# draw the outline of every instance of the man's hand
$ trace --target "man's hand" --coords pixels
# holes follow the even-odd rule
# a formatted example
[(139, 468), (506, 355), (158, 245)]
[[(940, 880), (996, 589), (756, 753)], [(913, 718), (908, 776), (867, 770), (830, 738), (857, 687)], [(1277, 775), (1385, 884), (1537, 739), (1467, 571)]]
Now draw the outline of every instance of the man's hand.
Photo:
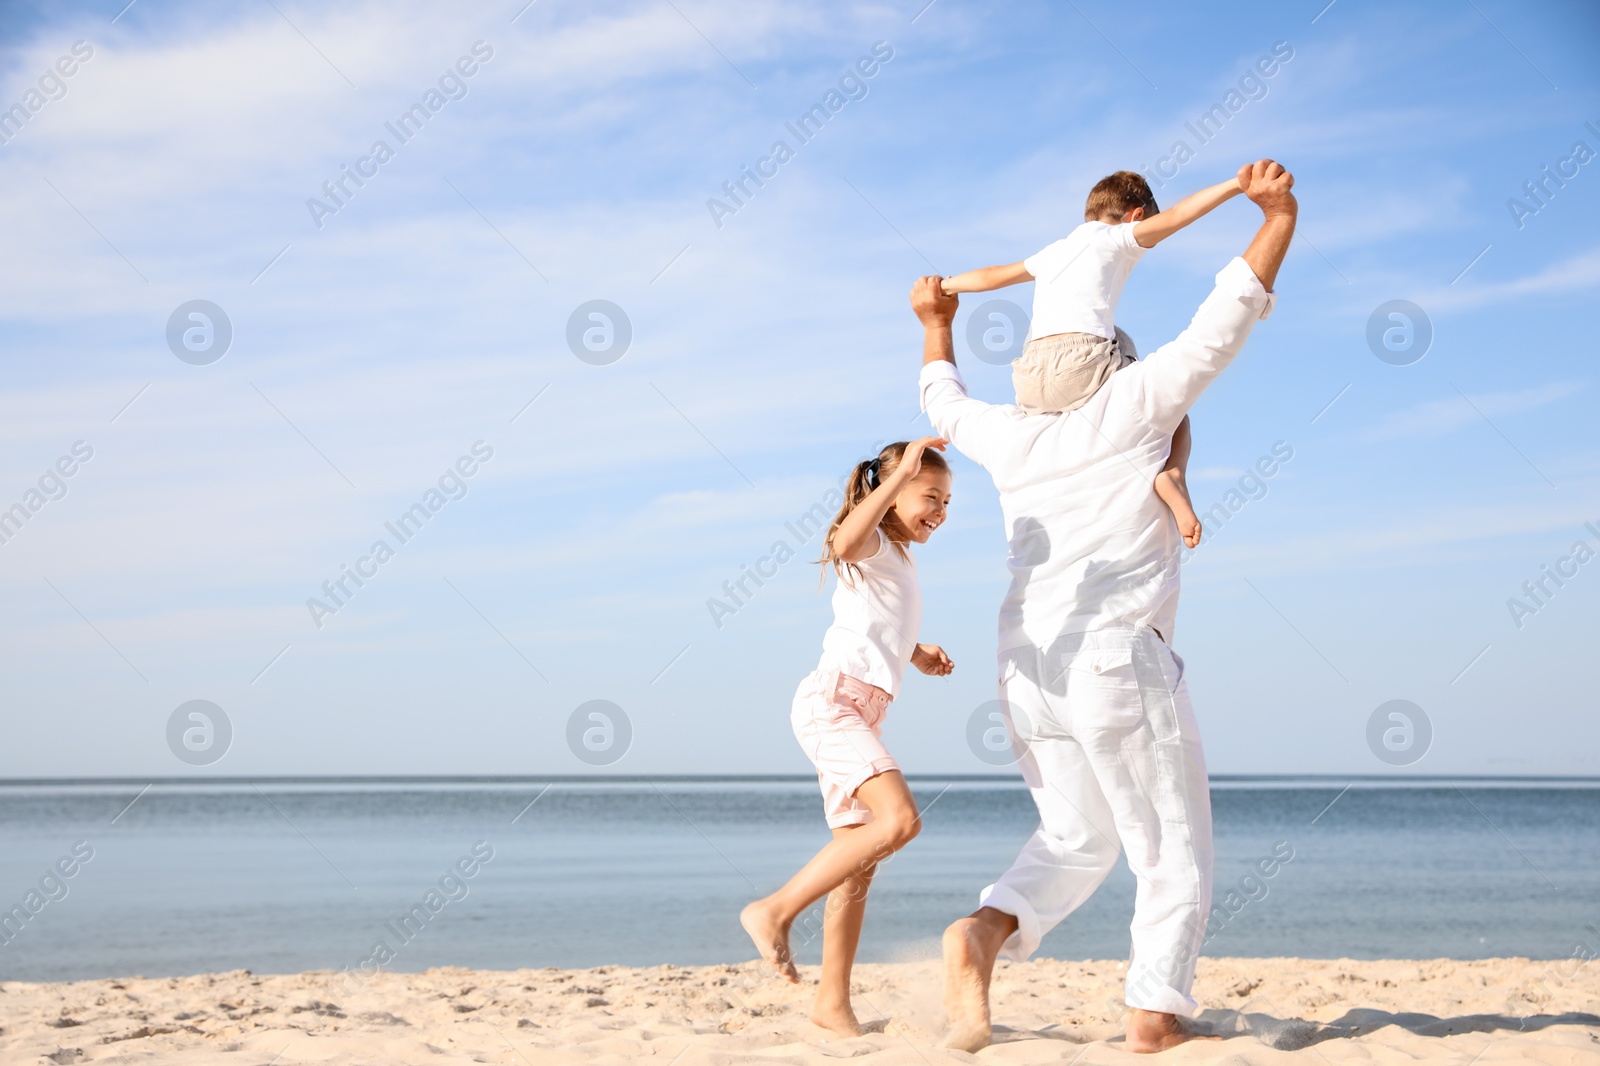
[(1293, 217), (1297, 215), (1298, 203), (1291, 191), (1294, 183), (1293, 175), (1280, 164), (1270, 159), (1264, 159), (1241, 166), (1237, 176), (1239, 185), (1244, 194), (1261, 208), (1265, 216), (1286, 215)]
[(1273, 291), (1277, 274), (1291, 242), (1297, 221), (1298, 203), (1291, 190), (1294, 183), (1293, 175), (1275, 161), (1264, 159), (1242, 166), (1238, 173), (1238, 182), (1245, 195), (1263, 211), (1264, 219), (1261, 227), (1242, 257), (1268, 291)]
[(916, 280), (911, 292), (912, 309), (925, 328), (949, 325), (955, 315), (959, 301), (958, 296), (945, 294), (942, 289), (942, 278), (938, 276), (924, 276)]
[(917, 644), (911, 657), (911, 663), (923, 673), (932, 676), (945, 676), (950, 674), (955, 667), (941, 647), (935, 645)]

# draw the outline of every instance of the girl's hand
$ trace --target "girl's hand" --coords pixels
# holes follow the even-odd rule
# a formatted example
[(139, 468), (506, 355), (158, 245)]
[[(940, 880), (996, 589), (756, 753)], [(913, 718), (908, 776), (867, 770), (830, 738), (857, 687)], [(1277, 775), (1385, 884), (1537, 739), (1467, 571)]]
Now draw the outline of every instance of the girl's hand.
[(947, 439), (937, 436), (930, 436), (921, 438), (908, 444), (903, 454), (902, 459), (895, 472), (895, 476), (903, 478), (905, 482), (913, 481), (921, 470), (923, 453), (930, 447), (943, 451), (948, 443)]
[(954, 665), (941, 647), (935, 645), (917, 644), (911, 657), (911, 663), (922, 673), (932, 676), (946, 676), (953, 672)]

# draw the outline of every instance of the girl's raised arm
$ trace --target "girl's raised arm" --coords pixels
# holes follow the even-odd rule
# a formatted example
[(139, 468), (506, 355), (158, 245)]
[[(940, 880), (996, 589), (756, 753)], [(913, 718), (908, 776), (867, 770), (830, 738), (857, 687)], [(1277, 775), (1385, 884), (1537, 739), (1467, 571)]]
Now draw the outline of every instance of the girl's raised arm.
[(923, 453), (929, 446), (943, 451), (948, 442), (943, 438), (932, 436), (921, 438), (909, 444), (894, 471), (846, 515), (830, 539), (833, 551), (845, 563), (855, 563), (871, 556), (878, 550), (876, 531), (901, 490), (921, 471)]

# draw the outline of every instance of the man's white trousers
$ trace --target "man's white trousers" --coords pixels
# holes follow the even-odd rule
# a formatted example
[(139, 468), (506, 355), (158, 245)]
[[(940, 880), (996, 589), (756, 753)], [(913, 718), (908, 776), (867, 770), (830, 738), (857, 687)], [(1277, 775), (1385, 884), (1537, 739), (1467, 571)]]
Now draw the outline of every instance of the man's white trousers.
[(981, 903), (1017, 917), (1019, 927), (1002, 948), (1002, 955), (1023, 960), (1036, 950), (1043, 935), (1093, 895), (1124, 850), (1137, 883), (1125, 1002), (1133, 1008), (1190, 1016), (1198, 1009), (1190, 994), (1210, 903), (1213, 853), (1208, 783), (1200, 739), (1184, 680), (1182, 661), (1152, 628), (1131, 625), (1063, 635), (1046, 648), (1020, 647), (1001, 652), (1000, 697), (1009, 721), (1020, 768), (1040, 813), (1041, 823), (1009, 870), (981, 894)]

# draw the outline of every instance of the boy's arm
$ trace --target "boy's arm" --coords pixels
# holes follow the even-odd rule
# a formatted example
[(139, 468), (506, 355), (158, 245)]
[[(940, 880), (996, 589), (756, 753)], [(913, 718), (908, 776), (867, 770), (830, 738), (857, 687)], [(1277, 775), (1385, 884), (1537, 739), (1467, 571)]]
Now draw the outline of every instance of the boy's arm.
[(1243, 192), (1236, 177), (1189, 195), (1167, 210), (1134, 223), (1133, 237), (1142, 248), (1151, 248), (1164, 239), (1208, 213), (1227, 200)]
[(1000, 265), (977, 269), (942, 279), (941, 291), (946, 296), (967, 292), (978, 292), (989, 291), (1032, 280), (1033, 276), (1026, 268), (1023, 261), (1007, 265)]

